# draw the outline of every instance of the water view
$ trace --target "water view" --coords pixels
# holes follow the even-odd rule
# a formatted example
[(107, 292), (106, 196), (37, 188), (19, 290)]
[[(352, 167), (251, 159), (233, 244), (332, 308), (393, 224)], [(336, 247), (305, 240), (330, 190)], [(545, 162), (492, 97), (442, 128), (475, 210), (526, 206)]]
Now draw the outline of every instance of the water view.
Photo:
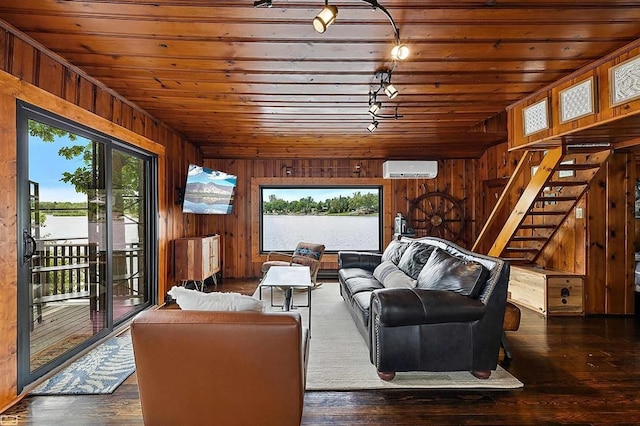
[[(45, 215), (44, 225), (41, 229), (41, 239), (46, 239), (67, 240), (67, 242), (72, 242), (78, 240), (87, 240), (89, 233), (98, 229), (98, 225), (94, 223), (90, 229), (87, 216), (61, 216)], [(124, 228), (125, 241), (129, 243), (136, 243), (139, 239), (136, 223), (125, 217)]]
[(263, 215), (263, 251), (292, 251), (300, 241), (324, 244), (327, 251), (348, 250), (368, 250), (375, 251), (379, 250), (379, 232), (377, 216), (329, 216)]

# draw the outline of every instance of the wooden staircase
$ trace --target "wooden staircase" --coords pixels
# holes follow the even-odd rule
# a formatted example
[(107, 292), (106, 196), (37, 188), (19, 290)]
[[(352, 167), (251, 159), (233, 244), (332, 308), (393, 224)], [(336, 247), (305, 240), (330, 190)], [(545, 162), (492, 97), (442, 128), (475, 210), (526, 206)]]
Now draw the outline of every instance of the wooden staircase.
[[(587, 190), (593, 178), (610, 155), (611, 149), (596, 145), (582, 145), (574, 147), (560, 147), (549, 149), (527, 184), (529, 152), (525, 152), (523, 156), (474, 245), (472, 250), (483, 252), (510, 260), (514, 264), (534, 264), (548, 243), (568, 217), (573, 214), (576, 205)], [(505, 223), (498, 223), (497, 209), (510, 209), (511, 212)]]

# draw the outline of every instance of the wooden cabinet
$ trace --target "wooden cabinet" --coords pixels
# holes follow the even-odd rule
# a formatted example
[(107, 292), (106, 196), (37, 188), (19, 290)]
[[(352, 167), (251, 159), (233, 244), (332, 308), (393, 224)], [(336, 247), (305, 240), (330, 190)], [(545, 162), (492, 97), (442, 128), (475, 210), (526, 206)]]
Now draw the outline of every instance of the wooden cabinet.
[(175, 279), (183, 281), (196, 281), (201, 282), (213, 275), (215, 280), (215, 274), (221, 270), (220, 249), (220, 235), (212, 235), (214, 236), (202, 237), (179, 238), (173, 241), (175, 273)]
[(508, 300), (520, 306), (531, 309), (544, 315), (583, 315), (583, 277), (572, 273), (543, 269), (519, 266), (512, 266), (511, 271), (508, 292)]

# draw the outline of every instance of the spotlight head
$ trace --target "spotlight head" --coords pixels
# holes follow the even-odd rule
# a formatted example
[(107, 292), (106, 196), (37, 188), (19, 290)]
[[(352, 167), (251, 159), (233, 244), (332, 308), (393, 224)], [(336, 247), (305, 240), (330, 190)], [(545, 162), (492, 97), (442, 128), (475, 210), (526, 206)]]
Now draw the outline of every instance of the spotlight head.
[(254, 1), (254, 7), (267, 6), (265, 7), (271, 8), (272, 6), (272, 0), (256, 0), (258, 1)]
[(381, 102), (377, 102), (377, 101), (371, 103), (368, 111), (371, 115), (375, 116), (376, 114), (380, 109), (382, 105)]
[(374, 120), (371, 124), (370, 123), (367, 129), (370, 133), (372, 133), (377, 129), (379, 122)]
[(389, 82), (382, 82), (382, 86), (386, 95), (387, 95), (389, 99), (394, 99), (399, 93), (395, 87)]
[(338, 8), (335, 6), (326, 4), (320, 13), (314, 18), (313, 23), (314, 29), (319, 33), (324, 33), (329, 26), (335, 21), (338, 13)]
[(406, 45), (400, 44), (398, 44), (393, 47), (391, 52), (391, 56), (394, 61), (403, 61), (408, 58), (410, 51), (409, 53), (409, 49)]

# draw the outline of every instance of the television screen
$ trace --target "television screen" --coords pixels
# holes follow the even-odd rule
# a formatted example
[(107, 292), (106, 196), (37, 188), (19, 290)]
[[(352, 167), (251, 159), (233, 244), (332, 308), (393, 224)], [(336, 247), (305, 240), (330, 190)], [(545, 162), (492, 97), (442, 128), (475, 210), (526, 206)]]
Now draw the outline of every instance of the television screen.
[(191, 164), (188, 169), (188, 173), (184, 192), (183, 209), (183, 213), (210, 214), (227, 214), (231, 213), (237, 177), (226, 173)]

